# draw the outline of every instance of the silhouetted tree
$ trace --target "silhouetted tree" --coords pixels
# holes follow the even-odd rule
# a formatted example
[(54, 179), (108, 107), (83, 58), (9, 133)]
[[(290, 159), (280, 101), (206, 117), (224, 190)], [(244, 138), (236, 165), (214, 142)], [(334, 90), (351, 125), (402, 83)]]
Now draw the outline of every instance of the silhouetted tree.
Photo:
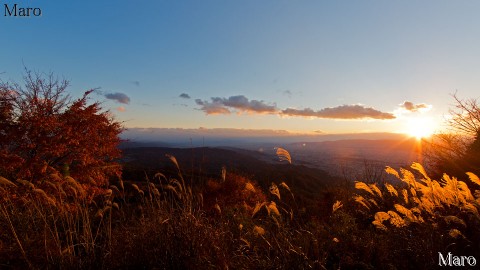
[(449, 115), (447, 119), (448, 128), (447, 132), (433, 136), (431, 142), (427, 148), (427, 158), (439, 174), (444, 172), (455, 175), (461, 175), (468, 171), (476, 173), (480, 173), (480, 106), (477, 99), (472, 98), (463, 100), (459, 98), (454, 93), (453, 97), (455, 101), (455, 108), (449, 110)]
[(0, 175), (15, 178), (20, 178), (31, 181), (37, 181), (55, 172), (71, 175), (77, 180), (100, 185), (106, 183), (109, 177), (120, 172), (120, 167), (113, 161), (121, 155), (117, 147), (120, 142), (119, 135), (122, 129), (120, 123), (116, 122), (107, 111), (103, 111), (98, 102), (88, 104), (88, 96), (93, 90), (84, 93), (83, 97), (72, 101), (65, 91), (70, 83), (66, 80), (59, 80), (51, 74), (34, 73), (27, 70), (24, 77), (24, 85), (1, 82), (0, 87)]

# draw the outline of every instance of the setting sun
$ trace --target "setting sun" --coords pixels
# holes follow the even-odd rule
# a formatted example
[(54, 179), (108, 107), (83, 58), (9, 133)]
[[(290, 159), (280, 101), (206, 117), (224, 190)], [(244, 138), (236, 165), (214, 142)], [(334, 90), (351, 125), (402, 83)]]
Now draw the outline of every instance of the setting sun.
[(435, 132), (435, 125), (433, 120), (428, 118), (412, 118), (407, 121), (405, 133), (409, 135), (418, 139), (429, 137)]

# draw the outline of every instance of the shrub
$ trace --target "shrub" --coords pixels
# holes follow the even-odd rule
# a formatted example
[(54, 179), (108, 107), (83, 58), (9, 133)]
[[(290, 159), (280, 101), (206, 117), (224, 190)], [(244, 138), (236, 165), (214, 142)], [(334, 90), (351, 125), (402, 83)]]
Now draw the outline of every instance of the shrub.
[(0, 174), (12, 179), (20, 178), (33, 182), (38, 181), (55, 172), (61, 173), (65, 176), (71, 176), (83, 183), (88, 183), (98, 185), (106, 184), (109, 177), (120, 173), (120, 167), (113, 161), (121, 155), (117, 147), (120, 142), (119, 135), (121, 131), (121, 125), (112, 118), (108, 112), (103, 111), (99, 103), (87, 104), (88, 97), (94, 90), (89, 90), (79, 99), (72, 101), (66, 93), (69, 82), (65, 80), (58, 80), (51, 75), (47, 75), (26, 71), (24, 86), (14, 83), (0, 83)]

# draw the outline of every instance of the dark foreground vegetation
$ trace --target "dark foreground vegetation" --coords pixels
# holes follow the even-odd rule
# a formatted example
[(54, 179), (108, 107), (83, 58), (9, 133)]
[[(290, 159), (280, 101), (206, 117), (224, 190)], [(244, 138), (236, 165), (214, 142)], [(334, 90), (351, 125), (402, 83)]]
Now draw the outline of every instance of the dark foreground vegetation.
[[(397, 184), (370, 184), (357, 181), (355, 190), (344, 187), (331, 187), (319, 194), (316, 210), (305, 213), (302, 206), (297, 204), (297, 197), (284, 182), (272, 182), (268, 190), (262, 190), (258, 184), (240, 175), (226, 172), (217, 178), (209, 179), (202, 187), (188, 184), (181, 173), (168, 177), (160, 173), (136, 183), (119, 181), (93, 196), (89, 195), (86, 187), (72, 178), (53, 173), (46, 179), (33, 183), (21, 180), (13, 181), (1, 178), (0, 239), (0, 266), (6, 269), (31, 268), (113, 269), (117, 268), (144, 269), (339, 269), (430, 269), (438, 266), (438, 252), (479, 257), (480, 241), (479, 191), (480, 181), (472, 173), (467, 183), (446, 176), (440, 181), (430, 180), (419, 164), (414, 164), (412, 171), (402, 170)], [(395, 170), (388, 168), (390, 174), (399, 174)], [(172, 163), (176, 166), (175, 158), (171, 157)]]
[[(26, 71), (25, 86), (14, 84), (0, 84), (0, 269), (291, 269), (429, 269), (440, 267), (441, 255), (445, 264), (473, 267), (480, 258), (480, 180), (477, 175), (480, 111), (459, 100), (460, 109), (471, 109), (474, 125), (463, 128), (472, 136), (443, 137), (436, 141), (431, 154), (435, 177), (431, 178), (421, 164), (415, 163), (406, 168), (385, 168), (390, 179), (357, 179), (365, 182), (339, 181), (325, 173), (294, 165), (288, 151), (278, 147), (277, 156), (284, 163), (274, 165), (227, 158), (227, 151), (222, 154), (223, 168), (218, 167), (214, 170), (196, 169), (195, 164), (162, 152), (165, 161), (153, 160), (153, 164), (162, 164), (157, 168), (148, 165), (150, 149), (142, 154), (132, 151), (122, 159), (118, 149), (121, 127), (98, 103), (88, 104), (89, 91), (80, 99), (71, 101), (63, 92), (69, 83)], [(440, 173), (442, 168), (447, 168), (459, 178)], [(139, 163), (131, 162), (143, 157), (147, 160)], [(457, 118), (470, 115), (458, 112)], [(460, 141), (463, 148), (455, 147)]]

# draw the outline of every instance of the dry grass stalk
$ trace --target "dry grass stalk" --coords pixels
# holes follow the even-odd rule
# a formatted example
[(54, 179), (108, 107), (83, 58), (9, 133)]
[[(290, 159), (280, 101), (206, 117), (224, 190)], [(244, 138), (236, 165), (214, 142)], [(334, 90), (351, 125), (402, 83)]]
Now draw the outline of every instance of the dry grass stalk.
[(333, 205), (332, 208), (332, 213), (336, 212), (336, 211), (342, 207), (343, 207), (343, 206), (342, 202), (337, 200)]
[(277, 185), (276, 184), (272, 182), (269, 188), (269, 192), (273, 195), (277, 197), (280, 200), (281, 199), (280, 192)]
[(291, 165), (292, 161), (292, 160), (289, 152), (286, 150), (280, 147), (277, 147), (276, 150), (276, 154), (279, 158), (280, 161), (288, 161)]
[(17, 187), (17, 185), (5, 178), (0, 176), (0, 184), (2, 185), (14, 187)]

